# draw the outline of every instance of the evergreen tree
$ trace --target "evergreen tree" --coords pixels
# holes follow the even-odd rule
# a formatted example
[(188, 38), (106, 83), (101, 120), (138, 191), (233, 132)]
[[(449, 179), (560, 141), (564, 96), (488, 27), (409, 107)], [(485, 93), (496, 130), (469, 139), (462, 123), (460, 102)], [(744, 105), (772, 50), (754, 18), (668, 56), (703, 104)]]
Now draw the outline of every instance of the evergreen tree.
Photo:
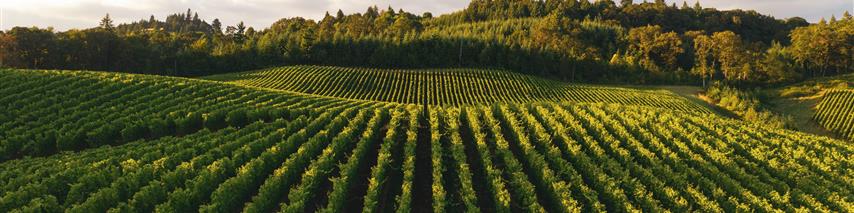
[(114, 28), (113, 22), (108, 12), (105, 17), (101, 19), (99, 26), (99, 28), (104, 29), (110, 31), (112, 31)]
[[(372, 20), (378, 17), (379, 15), (379, 11), (377, 7), (378, 6), (373, 6), (368, 8), (364, 15), (368, 20)], [(342, 15), (344, 14), (342, 13), (341, 13)]]
[(342, 10), (339, 9), (337, 12), (336, 16), (336, 20), (339, 21), (344, 21), (342, 20), (346, 17), (345, 16)]
[(240, 35), (244, 35), (244, 34), (246, 27), (243, 21), (240, 22), (236, 25), (237, 29), (237, 30), (236, 34)]
[(213, 29), (213, 33), (219, 35), (217, 34), (222, 34), (222, 25), (219, 19), (217, 18), (213, 20), (211, 25)]
[(154, 15), (151, 15), (147, 23), (148, 25), (144, 27), (152, 29), (157, 29), (158, 22), (155, 18)]

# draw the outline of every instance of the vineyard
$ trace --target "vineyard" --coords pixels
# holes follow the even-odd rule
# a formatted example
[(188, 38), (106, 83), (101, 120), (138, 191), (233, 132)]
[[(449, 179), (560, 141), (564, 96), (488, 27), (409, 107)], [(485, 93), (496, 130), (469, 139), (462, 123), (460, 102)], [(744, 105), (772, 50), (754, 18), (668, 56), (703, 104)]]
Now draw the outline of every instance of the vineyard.
[[(745, 212), (847, 212), (854, 208), (854, 172), (851, 168), (854, 145), (829, 138), (749, 124), (719, 116), (672, 93), (589, 86), (570, 86), (510, 73), (470, 70), (426, 71), (334, 70), (346, 68), (291, 67), (208, 78), (233, 82), (141, 75), (70, 71), (0, 70), (0, 163), (0, 212), (411, 212), (666, 212)], [(830, 100), (852, 100), (850, 92), (826, 97)], [(822, 104), (822, 109), (842, 111), (841, 105)], [(431, 105), (417, 104), (428, 99)]]
[(677, 110), (710, 112), (706, 108), (692, 103), (682, 97), (667, 91), (627, 89), (623, 88), (566, 84), (560, 82), (499, 70), (477, 69), (396, 70), (306, 66), (291, 66), (239, 73), (209, 76), (205, 79), (230, 82), (234, 84), (350, 99), (448, 106), (455, 106), (479, 104), (488, 104), (497, 102), (522, 103), (541, 101), (562, 101), (592, 103), (615, 103), (627, 105), (647, 106)]
[(854, 90), (847, 89), (849, 90), (830, 90), (824, 93), (824, 96), (816, 107), (816, 113), (814, 119), (825, 128), (838, 134), (842, 137), (854, 141)]
[(320, 110), (335, 105), (354, 105), (362, 102), (298, 95), (284, 95), (278, 92), (249, 89), (198, 80), (138, 75), (82, 72), (3, 70), (0, 73), (0, 128), (0, 161), (25, 156), (44, 156), (63, 151), (73, 151), (105, 145), (116, 145), (133, 141), (189, 134), (206, 127), (215, 130), (230, 126), (240, 127), (256, 120), (270, 122), (280, 118), (288, 119), (306, 114), (316, 114), (315, 110)]

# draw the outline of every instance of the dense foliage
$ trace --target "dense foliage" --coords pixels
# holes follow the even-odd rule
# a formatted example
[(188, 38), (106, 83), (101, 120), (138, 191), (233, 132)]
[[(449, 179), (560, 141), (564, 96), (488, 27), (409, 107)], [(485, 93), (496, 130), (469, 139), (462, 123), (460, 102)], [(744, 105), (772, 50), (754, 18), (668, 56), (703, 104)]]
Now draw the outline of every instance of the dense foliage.
[(313, 64), (393, 68), (490, 67), (578, 82), (680, 83), (699, 83), (709, 78), (737, 83), (772, 83), (793, 81), (805, 76), (853, 72), (854, 21), (850, 15), (811, 25), (801, 18), (780, 20), (752, 11), (720, 11), (695, 5), (667, 5), (662, 2), (618, 5), (610, 0), (591, 2), (584, 0), (475, 0), (464, 10), (436, 17), (429, 13), (418, 15), (399, 10), (370, 7), (364, 13), (327, 15), (319, 21), (296, 18), (281, 19), (261, 31), (241, 24), (225, 27), (217, 20), (208, 23), (190, 11), (168, 16), (164, 22), (151, 17), (147, 20), (114, 26), (108, 15), (97, 28), (59, 32), (49, 29), (17, 27), (0, 34), (0, 66), (37, 69), (85, 69), (185, 76), (197, 76), (292, 64)]
[(854, 89), (854, 73), (851, 74), (820, 78), (816, 78), (778, 88), (774, 95), (785, 98), (808, 98), (817, 97), (823, 95), (823, 92), (832, 89)]
[(684, 98), (665, 90), (643, 90), (587, 85), (568, 84), (536, 77), (499, 70), (479, 69), (438, 69), (398, 70), (334, 67), (304, 66), (289, 66), (246, 72), (208, 76), (204, 79), (224, 81), (240, 85), (352, 99), (417, 104), (460, 106), (458, 105), (486, 104), (498, 102), (515, 102), (520, 103), (540, 101), (557, 101), (617, 103), (627, 105), (648, 106), (675, 110), (709, 112), (706, 108), (692, 103)]
[(792, 118), (781, 115), (770, 111), (761, 101), (758, 92), (750, 90), (744, 90), (730, 86), (725, 85), (718, 82), (708, 88), (705, 93), (706, 96), (716, 102), (715, 104), (735, 114), (743, 120), (760, 124), (769, 127), (781, 129), (786, 128), (791, 128)]
[[(147, 114), (163, 120), (173, 111), (202, 115), (191, 123), (196, 130), (155, 137), (145, 134), (137, 142), (114, 143), (112, 147), (96, 147), (38, 157), (15, 159), (0, 163), (0, 212), (236, 212), (313, 212), (368, 211), (503, 212), (526, 211), (567, 212), (613, 211), (806, 211), (837, 212), (851, 209), (854, 178), (847, 169), (854, 149), (850, 143), (718, 117), (707, 112), (667, 110), (641, 106), (560, 102), (479, 104), (459, 107), (403, 104), (330, 98), (238, 86), (202, 80), (140, 75), (64, 71), (4, 70), (5, 79), (17, 82), (0, 84), (0, 91), (21, 94), (0, 105), (6, 111), (22, 107), (26, 110), (77, 107), (64, 115), (6, 113), (0, 119), (5, 127), (30, 122), (35, 129), (51, 127), (60, 132), (109, 120), (144, 121)], [(16, 130), (2, 133), (4, 144), (12, 136), (44, 132)], [(247, 108), (263, 110), (282, 110), (286, 113), (238, 113)], [(133, 101), (148, 94), (156, 101), (140, 104)], [(103, 117), (76, 124), (77, 117)], [(17, 99), (38, 100), (27, 106)], [(161, 90), (178, 90), (174, 95), (162, 94)], [(86, 95), (76, 93), (92, 90), (100, 92)], [(100, 107), (127, 101), (128, 105)]]
[(854, 90), (848, 89), (846, 90), (830, 90), (824, 93), (824, 96), (821, 101), (816, 107), (817, 111), (814, 118), (821, 126), (838, 134), (842, 137), (854, 141)]

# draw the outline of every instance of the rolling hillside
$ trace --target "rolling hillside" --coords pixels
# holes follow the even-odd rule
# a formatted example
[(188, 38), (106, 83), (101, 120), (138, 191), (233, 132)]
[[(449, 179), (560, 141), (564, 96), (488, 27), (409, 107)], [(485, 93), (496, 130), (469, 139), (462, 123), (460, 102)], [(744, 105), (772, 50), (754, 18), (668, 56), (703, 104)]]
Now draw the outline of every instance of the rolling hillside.
[(841, 137), (854, 141), (854, 90), (849, 89), (847, 90), (831, 90), (824, 93), (822, 100), (816, 107), (816, 113), (814, 119), (822, 126), (827, 129), (836, 133)]
[(480, 104), (489, 104), (497, 102), (522, 103), (541, 101), (548, 101), (590, 103), (614, 103), (627, 105), (644, 106), (686, 111), (711, 112), (706, 108), (693, 103), (684, 98), (666, 90), (644, 90), (586, 85), (575, 85), (499, 70), (473, 69), (396, 70), (310, 66), (291, 66), (255, 71), (209, 76), (204, 79), (223, 81), (240, 85), (352, 99), (417, 104), (427, 103), (431, 105), (454, 106)]
[(243, 125), (253, 120), (273, 121), (279, 118), (294, 118), (301, 115), (317, 114), (317, 110), (322, 110), (334, 106), (348, 106), (365, 103), (338, 99), (237, 87), (216, 82), (182, 78), (96, 72), (66, 71), (0, 70), (0, 120), (0, 150), (3, 154), (0, 160), (29, 156), (43, 156), (66, 150), (77, 150), (104, 145), (115, 145), (131, 141), (192, 133), (203, 127), (209, 126), (215, 129), (224, 128), (230, 112), (233, 116), (246, 117), (234, 125)]
[(768, 97), (768, 102), (774, 111), (794, 118), (794, 124), (797, 130), (814, 134), (830, 136), (854, 141), (850, 135), (853, 131), (854, 119), (850, 117), (854, 109), (853, 99), (845, 96), (854, 88), (854, 75), (848, 74), (814, 79), (777, 88), (769, 89), (765, 91)]
[[(854, 145), (829, 138), (763, 127), (716, 116), (672, 93), (591, 86), (569, 86), (509, 73), (489, 74), (477, 71), (340, 71), (340, 83), (322, 70), (346, 68), (293, 67), (209, 78), (233, 83), (170, 77), (73, 71), (2, 70), (0, 82), (0, 125), (0, 144), (11, 157), (0, 164), (0, 212), (272, 212), (410, 211), (455, 212), (464, 211), (503, 212), (684, 211), (722, 212), (745, 211), (800, 211), (843, 212), (854, 208), (854, 173), (851, 169)], [(436, 99), (433, 105), (407, 104)], [(415, 79), (438, 84), (417, 85)]]

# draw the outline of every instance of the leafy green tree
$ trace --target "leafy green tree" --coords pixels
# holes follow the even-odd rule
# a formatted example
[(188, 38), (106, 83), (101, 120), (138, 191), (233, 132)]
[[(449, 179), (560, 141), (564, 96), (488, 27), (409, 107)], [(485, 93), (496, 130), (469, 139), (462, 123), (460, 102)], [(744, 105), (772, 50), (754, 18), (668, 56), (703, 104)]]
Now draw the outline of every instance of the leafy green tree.
[(417, 22), (408, 16), (404, 14), (400, 14), (402, 15), (398, 15), (396, 19), (392, 25), (391, 25), (390, 29), (393, 34), (398, 36), (402, 36), (417, 29)]
[(848, 17), (830, 24), (823, 20), (817, 24), (811, 26), (794, 29), (791, 34), (792, 42), (791, 48), (792, 55), (798, 63), (814, 70), (813, 75), (826, 75), (830, 69), (838, 73), (845, 71), (851, 71), (854, 61), (853, 57), (854, 47), (851, 45), (854, 40), (854, 20)]
[(213, 32), (215, 35), (219, 35), (222, 34), (222, 25), (219, 19), (217, 18), (212, 21)]
[(16, 50), (15, 43), (16, 45), (15, 37), (2, 31), (0, 31), (0, 68), (2, 68), (6, 66), (6, 61), (8, 61), (7, 57), (8, 58), (11, 57), (10, 53), (14, 52), (15, 48)]
[(762, 73), (764, 80), (771, 83), (777, 83), (790, 81), (802, 78), (796, 69), (798, 68), (794, 66), (795, 62), (788, 50), (778, 42), (774, 42), (769, 49), (765, 51), (762, 58), (759, 62), (759, 69)]
[(389, 7), (389, 9), (381, 12), (379, 16), (374, 20), (373, 27), (373, 32), (378, 33), (386, 32), (384, 31), (391, 26), (395, 21), (395, 13), (393, 9)]
[(695, 53), (694, 66), (691, 71), (693, 74), (701, 76), (704, 88), (706, 85), (707, 79), (714, 79), (716, 72), (716, 63), (714, 51), (714, 42), (711, 37), (704, 35), (699, 35), (693, 39), (694, 45), (694, 49)]
[(746, 48), (742, 42), (741, 37), (730, 31), (713, 33), (712, 40), (714, 47), (714, 54), (724, 79), (732, 81), (735, 80), (748, 80), (750, 69), (744, 68), (749, 66), (752, 56), (747, 52)]
[(4, 49), (12, 49), (11, 54), (6, 55), (4, 62), (7, 66), (22, 68), (55, 68), (54, 64), (51, 60), (56, 58), (58, 50), (54, 49), (56, 42), (56, 34), (54, 34), (52, 28), (44, 29), (35, 28), (15, 27), (7, 32), (7, 35), (12, 37), (5, 40), (10, 44), (5, 45)]
[(328, 40), (332, 39), (332, 38), (336, 31), (335, 27), (336, 19), (333, 17), (327, 12), (322, 20), (318, 23), (319, 27), (318, 33), (320, 38), (321, 39)]
[(626, 39), (628, 44), (628, 51), (632, 54), (638, 55), (642, 60), (641, 64), (653, 69), (659, 69), (674, 70), (677, 66), (677, 56), (685, 51), (682, 47), (682, 41), (675, 32), (663, 32), (661, 26), (647, 26), (645, 27), (632, 28), (629, 32)]

